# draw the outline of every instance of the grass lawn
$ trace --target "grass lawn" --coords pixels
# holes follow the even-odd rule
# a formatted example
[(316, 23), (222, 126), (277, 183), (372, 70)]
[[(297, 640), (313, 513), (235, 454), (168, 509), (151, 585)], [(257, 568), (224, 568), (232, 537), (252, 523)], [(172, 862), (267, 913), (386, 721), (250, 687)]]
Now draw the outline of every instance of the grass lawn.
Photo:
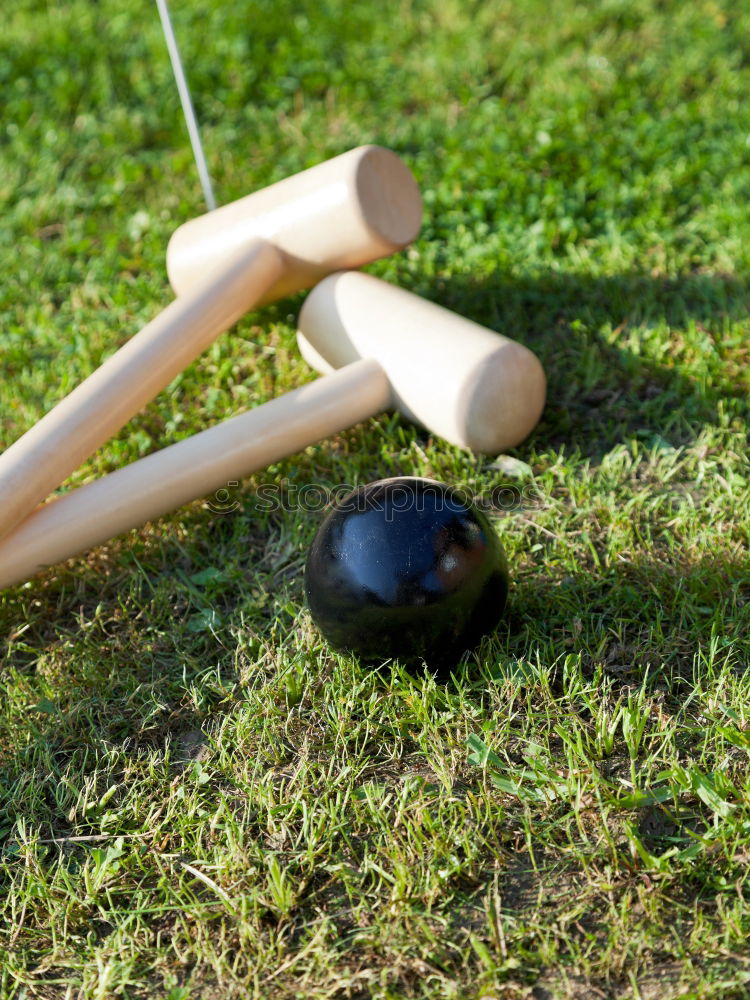
[[(750, 998), (750, 485), (747, 432), (750, 349), (750, 9), (732, 0), (487, 0), (189, 1), (173, 7), (219, 201), (224, 203), (366, 141), (394, 148), (414, 170), (425, 198), (425, 225), (414, 248), (368, 269), (524, 342), (541, 357), (549, 378), (548, 406), (536, 432), (507, 458), (473, 457), (390, 415), (372, 420), (241, 483), (223, 510), (210, 497), (0, 595), (0, 999), (5, 1000), (216, 1000), (220, 998), (550, 1000)], [(5, 0), (0, 40), (0, 445), (14, 440), (170, 300), (164, 254), (171, 231), (204, 208), (155, 9), (148, 0)], [(494, 514), (511, 563), (512, 587), (504, 624), (446, 680), (330, 653), (315, 631), (303, 602), (301, 569), (320, 516), (294, 507), (302, 484), (333, 488), (401, 473), (430, 475), (485, 495), (504, 485), (519, 498)], [(293, 341), (301, 295), (245, 317), (73, 476), (78, 485), (311, 379)], [(269, 512), (257, 498), (269, 482), (289, 501)]]

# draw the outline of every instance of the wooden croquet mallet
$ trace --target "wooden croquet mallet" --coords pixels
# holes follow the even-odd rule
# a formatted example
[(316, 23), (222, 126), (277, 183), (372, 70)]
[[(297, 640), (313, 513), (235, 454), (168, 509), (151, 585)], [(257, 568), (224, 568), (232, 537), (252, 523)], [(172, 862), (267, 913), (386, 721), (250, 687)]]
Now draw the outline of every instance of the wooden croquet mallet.
[(519, 443), (536, 424), (545, 402), (545, 376), (539, 361), (527, 348), (403, 290), (360, 272), (345, 272), (328, 277), (310, 293), (301, 312), (299, 340), (303, 355), (317, 368), (330, 374), (53, 500), (39, 508), (0, 545), (0, 589), (23, 580), (45, 568), (227, 485), (380, 412), (395, 408), (455, 444), (481, 452), (496, 453)]
[(172, 236), (167, 253), (167, 269), (177, 299), (0, 456), (0, 535), (2, 539), (78, 466), (128, 422), (217, 337), (253, 307), (307, 288), (332, 271), (360, 266), (404, 247), (418, 234), (421, 218), (421, 197), (411, 172), (394, 153), (376, 146), (362, 146), (182, 225)]

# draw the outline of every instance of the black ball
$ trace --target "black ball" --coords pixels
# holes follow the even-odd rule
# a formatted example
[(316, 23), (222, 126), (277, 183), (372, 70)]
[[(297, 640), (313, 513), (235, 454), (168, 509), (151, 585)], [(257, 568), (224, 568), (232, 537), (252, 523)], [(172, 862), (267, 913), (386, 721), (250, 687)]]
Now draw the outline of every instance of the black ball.
[(508, 572), (504, 551), (487, 517), (458, 491), (440, 482), (414, 477), (401, 477), (377, 481), (359, 488), (337, 502), (321, 523), (309, 552), (305, 570), (305, 592), (313, 620), (333, 648), (377, 660), (396, 658), (407, 664), (422, 660), (437, 670), (452, 665), (498, 624), (505, 606), (508, 589)]

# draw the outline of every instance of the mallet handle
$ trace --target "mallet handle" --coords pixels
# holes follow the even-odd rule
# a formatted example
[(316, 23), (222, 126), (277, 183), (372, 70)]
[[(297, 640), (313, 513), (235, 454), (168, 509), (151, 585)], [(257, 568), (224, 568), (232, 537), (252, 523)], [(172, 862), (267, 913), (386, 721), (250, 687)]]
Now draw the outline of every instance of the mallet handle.
[(41, 505), (0, 546), (0, 589), (22, 581), (49, 566), (64, 560), (227, 485), (391, 407), (392, 403), (389, 379), (376, 361), (363, 359), (141, 460)]
[(4, 537), (76, 468), (129, 421), (216, 338), (255, 305), (284, 272), (285, 260), (273, 244), (255, 238), (192, 290), (182, 294), (0, 456), (0, 538)]

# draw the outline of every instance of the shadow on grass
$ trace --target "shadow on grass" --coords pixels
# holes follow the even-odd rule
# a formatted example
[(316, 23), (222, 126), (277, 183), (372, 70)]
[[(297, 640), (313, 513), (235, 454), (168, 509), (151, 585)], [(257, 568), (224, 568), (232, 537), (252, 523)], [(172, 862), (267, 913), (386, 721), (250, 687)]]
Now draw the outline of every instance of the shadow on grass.
[[(669, 280), (627, 273), (606, 278), (552, 274), (536, 278), (515, 279), (499, 276), (477, 281), (455, 278), (443, 286), (419, 289), (448, 307), (525, 342), (542, 357), (549, 379), (549, 406), (534, 438), (538, 446), (569, 449), (597, 458), (629, 435), (665, 435), (673, 445), (687, 443), (709, 422), (717, 420), (719, 403), (733, 395), (743, 407), (746, 395), (739, 376), (729, 377), (748, 351), (739, 340), (728, 345), (722, 335), (730, 323), (744, 318), (750, 304), (747, 280), (705, 274)], [(230, 589), (250, 583), (236, 579), (212, 583), (226, 585), (224, 598), (208, 592), (212, 581), (182, 585), (175, 577), (192, 575), (201, 566), (199, 549), (245, 546), (255, 568), (262, 559), (270, 525), (198, 514), (192, 522), (205, 541), (183, 553), (177, 540), (163, 547), (158, 537), (146, 546), (127, 537), (92, 556), (89, 564), (47, 579), (41, 589), (19, 590), (0, 613), (3, 638), (15, 644), (5, 664), (32, 673), (40, 657), (57, 665), (88, 629), (92, 657), (110, 647), (113, 664), (137, 659), (155, 670), (173, 669), (187, 655), (199, 663), (229, 657), (199, 615), (216, 607), (231, 621), (238, 601)], [(565, 652), (582, 651), (591, 662), (602, 661), (610, 672), (635, 675), (649, 663), (671, 664), (685, 677), (714, 628), (746, 629), (748, 563), (664, 563), (655, 558), (555, 579), (547, 573), (545, 548), (513, 590), (508, 615), (507, 653), (520, 656), (534, 645), (553, 661)], [(706, 374), (702, 380), (675, 367), (673, 355), (685, 350), (692, 360), (688, 368)], [(266, 590), (272, 594), (285, 567), (268, 566)], [(640, 354), (630, 342), (619, 344), (631, 329), (646, 343)], [(256, 627), (271, 632), (272, 613), (259, 610)], [(645, 347), (656, 353), (666, 345), (661, 361), (647, 355)], [(698, 349), (707, 351), (705, 360), (696, 361)], [(127, 622), (136, 607), (139, 620)], [(188, 632), (177, 626), (189, 618)], [(204, 605), (195, 596), (203, 587)]]
[[(160, 545), (159, 539), (121, 542), (125, 550), (112, 574), (97, 559), (44, 581), (43, 590), (19, 591), (0, 615), (10, 645), (5, 666), (34, 676), (40, 663), (80, 673), (81, 665), (68, 665), (66, 650), (73, 643), (89, 663), (133, 664), (133, 685), (153, 676), (160, 682), (198, 676), (206, 664), (231, 663), (235, 658), (238, 635), (247, 643), (250, 658), (278, 628), (294, 628), (294, 608), (302, 608), (301, 567), (292, 562), (269, 562), (264, 553), (264, 532), (244, 519), (216, 519), (206, 512), (196, 513), (206, 539), (181, 560), (179, 544)], [(634, 684), (648, 667), (652, 676), (667, 674), (677, 686), (693, 676), (696, 659), (707, 654), (712, 641), (714, 651), (744, 649), (750, 660), (750, 555), (700, 557), (664, 551), (657, 538), (651, 557), (640, 555), (597, 568), (590, 552), (581, 554), (577, 572), (555, 558), (556, 540), (541, 532), (534, 536), (535, 550), (522, 565), (512, 568), (512, 584), (506, 612), (492, 639), (500, 672), (504, 662), (540, 658), (549, 665), (569, 653), (582, 655), (586, 665), (602, 664), (607, 673)], [(199, 569), (201, 553), (242, 544), (248, 559), (218, 578)], [(271, 521), (265, 525), (266, 535), (276, 529)]]
[(477, 281), (456, 277), (441, 285), (416, 289), (447, 307), (526, 344), (540, 357), (548, 377), (548, 405), (532, 440), (539, 447), (577, 451), (596, 460), (629, 436), (667, 437), (674, 446), (689, 444), (706, 424), (716, 422), (719, 403), (734, 396), (743, 409), (750, 386), (745, 374), (750, 352), (746, 338), (728, 336), (728, 326), (750, 315), (750, 280), (722, 275), (690, 275), (671, 279), (628, 273), (605, 277), (552, 273), (536, 277), (512, 278), (498, 275)]
[(539, 657), (544, 663), (558, 662), (567, 654), (580, 655), (586, 672), (602, 667), (605, 673), (625, 685), (640, 684), (647, 670), (651, 681), (677, 694), (709, 671), (725, 665), (744, 673), (750, 652), (750, 556), (724, 558), (719, 555), (698, 559), (683, 558), (669, 562), (641, 557), (603, 569), (581, 566), (579, 573), (562, 575), (544, 570), (544, 551), (537, 553), (542, 565), (526, 568), (512, 588), (504, 625), (499, 626), (497, 637), (505, 647), (497, 662), (500, 676), (507, 670), (506, 664), (522, 659), (533, 662)]
[[(161, 623), (150, 629), (145, 621), (122, 620), (123, 602), (116, 586), (98, 594), (102, 608), (98, 625), (87, 625), (92, 633), (74, 661), (65, 653), (66, 637), (59, 632), (40, 664), (30, 663), (25, 695), (54, 678), (52, 695), (43, 695), (23, 716), (17, 746), (0, 747), (0, 829), (10, 830), (16, 821), (18, 796), (23, 796), (25, 821), (50, 837), (99, 833), (99, 812), (69, 821), (55, 791), (69, 770), (73, 772), (105, 746), (119, 746), (127, 757), (170, 740), (173, 760), (183, 768), (200, 755), (202, 724), (228, 710), (238, 677), (237, 663), (219, 641), (178, 630), (166, 637), (163, 608), (171, 605), (184, 621), (189, 612), (190, 591), (164, 573), (162, 586), (171, 588), (151, 595)], [(727, 660), (738, 671), (746, 668), (750, 618), (750, 556), (732, 560), (717, 558), (665, 564), (655, 559), (639, 559), (597, 572), (582, 565), (579, 573), (555, 576), (532, 564), (520, 575), (512, 592), (507, 614), (486, 652), (495, 657), (497, 681), (518, 669), (519, 661), (560, 664), (566, 653), (581, 657), (587, 674), (601, 667), (619, 685), (639, 685), (648, 669), (651, 685), (658, 685), (678, 706), (695, 681)], [(653, 839), (663, 833), (654, 826), (662, 816), (649, 814), (644, 820)], [(223, 671), (205, 667), (221, 652)], [(116, 646), (107, 649), (106, 637), (117, 627)], [(35, 787), (34, 795), (23, 791), (24, 774)], [(56, 688), (62, 691), (60, 709), (54, 704)], [(71, 618), (71, 630), (87, 628)], [(10, 665), (24, 672), (21, 657)], [(38, 649), (43, 636), (40, 630), (33, 640)], [(476, 667), (470, 663), (469, 674), (478, 675)]]

